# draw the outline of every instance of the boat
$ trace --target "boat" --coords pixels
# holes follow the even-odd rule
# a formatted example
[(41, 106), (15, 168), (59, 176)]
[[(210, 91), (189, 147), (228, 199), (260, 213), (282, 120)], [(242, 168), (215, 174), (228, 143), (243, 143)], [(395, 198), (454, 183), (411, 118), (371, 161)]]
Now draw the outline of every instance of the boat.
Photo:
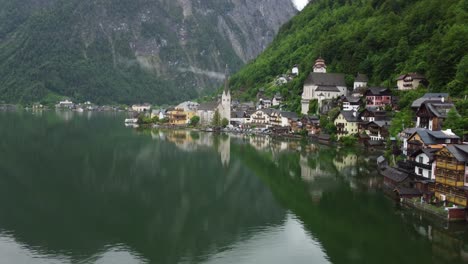
[(125, 120), (125, 124), (136, 124), (138, 123), (138, 119), (136, 118), (128, 118), (126, 119)]

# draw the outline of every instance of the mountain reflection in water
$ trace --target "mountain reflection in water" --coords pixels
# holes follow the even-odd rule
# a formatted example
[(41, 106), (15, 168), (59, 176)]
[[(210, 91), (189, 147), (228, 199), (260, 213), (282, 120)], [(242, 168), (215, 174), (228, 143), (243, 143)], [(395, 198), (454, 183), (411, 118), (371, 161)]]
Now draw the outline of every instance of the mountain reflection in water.
[(123, 127), (124, 115), (112, 113), (79, 114), (46, 112), (39, 114), (21, 113), (0, 113), (0, 231), (0, 263), (286, 263), (465, 263), (468, 247), (465, 225), (436, 224), (413, 212), (399, 209), (378, 191), (381, 181), (375, 170), (373, 154), (354, 149), (338, 149), (305, 142), (275, 140), (268, 137), (248, 137), (240, 135), (216, 135), (192, 131), (136, 130)]

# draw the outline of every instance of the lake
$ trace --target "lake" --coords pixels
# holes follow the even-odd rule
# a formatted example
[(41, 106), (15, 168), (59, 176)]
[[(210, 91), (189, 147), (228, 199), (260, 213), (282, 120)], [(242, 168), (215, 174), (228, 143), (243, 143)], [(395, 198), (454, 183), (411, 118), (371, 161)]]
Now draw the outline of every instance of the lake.
[(448, 224), (400, 207), (381, 193), (382, 179), (376, 172), (375, 159), (378, 154), (356, 149), (330, 147), (308, 142), (274, 140), (268, 137), (247, 137), (239, 135), (216, 135), (192, 131), (160, 130), (139, 130), (123, 127), (125, 115), (120, 113), (81, 113), (48, 111), (35, 113), (27, 112), (0, 113), (0, 263), (261, 263), (468, 263), (468, 232), (465, 224)]

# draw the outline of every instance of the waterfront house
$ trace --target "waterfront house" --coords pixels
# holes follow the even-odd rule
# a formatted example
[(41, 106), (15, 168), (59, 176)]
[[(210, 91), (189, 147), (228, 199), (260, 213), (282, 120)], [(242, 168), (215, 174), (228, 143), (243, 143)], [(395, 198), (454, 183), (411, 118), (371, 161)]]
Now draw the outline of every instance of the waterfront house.
[(429, 85), (428, 84), (427, 80), (422, 74), (416, 73), (407, 73), (396, 78), (398, 91), (399, 90), (403, 90), (402, 91), (406, 90), (410, 90), (418, 88), (420, 85), (425, 86)]
[(211, 124), (218, 105), (218, 103), (216, 102), (204, 102), (206, 103), (201, 103), (198, 107), (196, 114), (196, 115), (200, 117), (200, 124), (204, 126), (210, 125)]
[(360, 116), (362, 120), (367, 122), (376, 121), (382, 121), (389, 120), (388, 114), (387, 112), (382, 110), (378, 110), (378, 108), (372, 107), (366, 107), (360, 114)]
[(309, 135), (315, 135), (320, 134), (321, 129), (320, 126), (320, 120), (318, 116), (303, 116), (300, 120), (300, 127), (307, 130)]
[(249, 122), (251, 125), (258, 126), (264, 126), (268, 127), (271, 125), (270, 122), (270, 117), (273, 111), (277, 111), (274, 109), (260, 109), (251, 114)]
[(389, 134), (389, 128), (391, 124), (391, 121), (371, 121), (369, 122), (360, 124), (360, 131), (365, 133), (369, 138), (370, 140), (375, 141), (382, 141), (388, 138)]
[(381, 170), (381, 174), (383, 175), (384, 179), (384, 187), (385, 187), (392, 191), (397, 187), (409, 187), (410, 182), (411, 180), (408, 173), (404, 172), (392, 167), (386, 167), (385, 169)]
[(169, 123), (172, 125), (176, 126), (180, 126), (187, 125), (192, 117), (196, 115), (194, 111), (187, 110), (182, 107), (175, 107), (173, 110), (169, 111)]
[(61, 101), (55, 106), (58, 108), (70, 109), (74, 108), (75, 104), (70, 100), (66, 99), (67, 100)]
[(151, 105), (149, 103), (146, 103), (142, 104), (136, 104), (132, 105), (132, 110), (139, 113), (145, 112), (149, 112), (151, 108)]
[(248, 112), (244, 111), (232, 111), (231, 114), (231, 124), (240, 126), (248, 122), (250, 118)]
[(342, 136), (346, 136), (355, 135), (359, 133), (359, 124), (361, 120), (357, 111), (341, 111), (340, 113), (335, 120), (334, 123), (337, 129), (337, 136), (339, 140)]
[(369, 107), (384, 107), (388, 105), (391, 106), (392, 104), (392, 95), (390, 90), (386, 88), (378, 87), (369, 87), (364, 94), (366, 102), (366, 106)]
[(463, 145), (458, 144), (454, 145), (445, 146), (435, 153), (436, 166), (435, 169), (435, 181), (436, 181), (434, 189), (436, 198), (440, 201), (446, 201), (463, 207), (467, 207), (468, 195), (468, 145)]
[(347, 89), (345, 79), (345, 75), (340, 73), (327, 73), (325, 61), (321, 58), (318, 58), (315, 63), (313, 68), (313, 72), (310, 73), (304, 84), (303, 91), (301, 99), (301, 113), (306, 115), (309, 111), (309, 105), (311, 100), (318, 100), (320, 105), (323, 100), (328, 100), (336, 98), (347, 95)]
[(435, 102), (427, 101), (421, 104), (421, 105), (416, 113), (417, 120), (416, 127), (422, 128), (426, 128), (434, 131), (441, 130), (443, 122), (447, 117), (449, 111), (456, 111), (454, 103), (448, 103), (443, 101), (443, 100), (439, 102)]
[(434, 163), (435, 157), (435, 153), (441, 149), (437, 149), (428, 148), (422, 149), (416, 151), (410, 156), (410, 160), (407, 162), (414, 167), (414, 174), (423, 178), (431, 180), (435, 180), (435, 161)]
[(451, 130), (433, 131), (426, 129), (418, 129), (406, 140), (404, 142), (404, 148), (406, 151), (406, 155), (410, 156), (415, 152), (422, 149), (429, 148), (436, 148), (441, 149), (444, 145), (453, 144), (460, 144), (460, 137), (454, 134)]

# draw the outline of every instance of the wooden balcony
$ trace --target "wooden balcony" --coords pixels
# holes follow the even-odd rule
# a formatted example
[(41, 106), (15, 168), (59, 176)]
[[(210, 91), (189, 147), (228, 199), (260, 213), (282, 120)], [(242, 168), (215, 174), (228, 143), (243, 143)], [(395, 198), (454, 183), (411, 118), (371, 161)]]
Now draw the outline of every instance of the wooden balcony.
[(465, 166), (463, 164), (459, 164), (450, 162), (441, 161), (437, 161), (436, 166), (438, 167), (436, 168), (441, 168), (450, 170), (455, 171), (463, 171), (465, 170)]
[(464, 182), (459, 180), (458, 181), (456, 175), (455, 177), (449, 176), (450, 177), (445, 177), (438, 175), (436, 175), (436, 183), (438, 183), (449, 186), (456, 187), (462, 187), (464, 186)]
[(465, 207), (467, 206), (467, 199), (464, 195), (460, 194), (450, 193), (442, 191), (437, 190), (435, 193), (436, 197), (440, 197), (440, 195), (445, 195), (445, 198), (447, 202), (449, 202)]

